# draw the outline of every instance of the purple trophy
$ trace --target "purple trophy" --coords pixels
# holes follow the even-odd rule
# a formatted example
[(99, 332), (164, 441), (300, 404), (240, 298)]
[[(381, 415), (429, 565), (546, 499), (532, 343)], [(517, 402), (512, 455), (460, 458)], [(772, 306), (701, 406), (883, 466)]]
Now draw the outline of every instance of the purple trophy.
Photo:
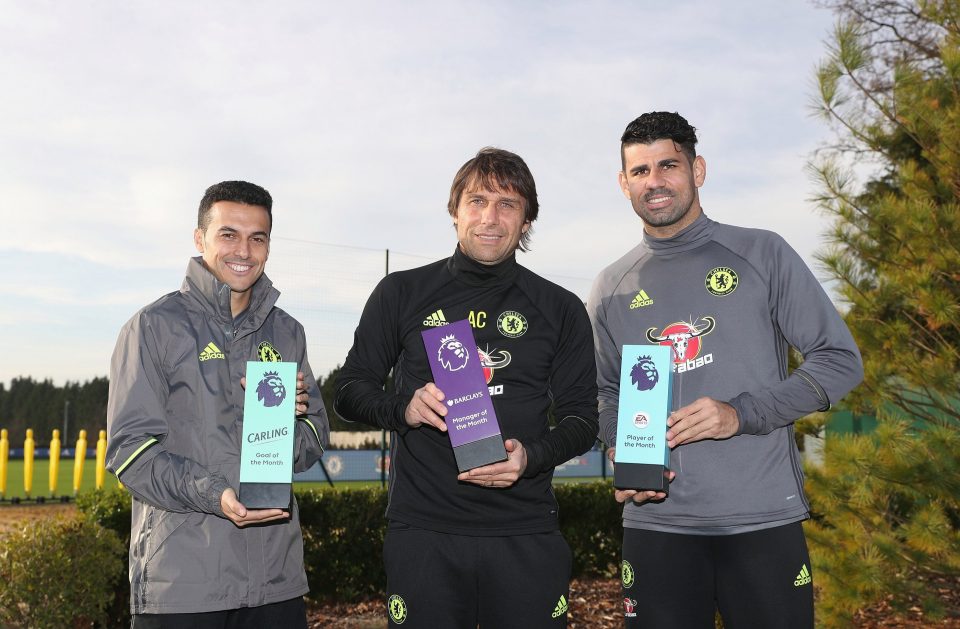
[(461, 320), (439, 327), (429, 329), (421, 332), (435, 384), (444, 394), (448, 411), (445, 420), (457, 463), (460, 472), (505, 460), (507, 456), (497, 419), (489, 393), (472, 330), (467, 320)]

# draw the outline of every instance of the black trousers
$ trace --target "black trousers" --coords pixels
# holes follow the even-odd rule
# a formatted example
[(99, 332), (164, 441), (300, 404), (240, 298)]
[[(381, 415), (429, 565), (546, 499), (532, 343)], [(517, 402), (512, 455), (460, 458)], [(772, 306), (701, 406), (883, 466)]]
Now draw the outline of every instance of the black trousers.
[(814, 625), (812, 580), (809, 557), (801, 522), (743, 534), (709, 536), (677, 534), (625, 528), (621, 569), (625, 627), (652, 629), (714, 629), (715, 613), (718, 609), (726, 629), (812, 629)]
[(393, 522), (389, 526), (384, 544), (384, 559), (387, 575), (387, 613), (390, 627), (437, 629), (517, 629), (558, 628), (566, 627), (572, 554), (560, 532), (509, 536), (463, 536), (424, 530)]
[(261, 606), (211, 612), (175, 614), (146, 614), (134, 615), (131, 622), (131, 629), (264, 629), (271, 627), (290, 629), (307, 629), (306, 608), (302, 596), (289, 600)]

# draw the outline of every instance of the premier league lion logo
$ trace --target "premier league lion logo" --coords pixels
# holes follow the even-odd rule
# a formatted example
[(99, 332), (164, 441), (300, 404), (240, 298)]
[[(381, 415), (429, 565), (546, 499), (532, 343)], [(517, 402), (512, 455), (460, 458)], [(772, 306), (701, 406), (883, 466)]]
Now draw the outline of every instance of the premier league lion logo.
[(639, 391), (647, 391), (652, 389), (657, 383), (659, 379), (659, 375), (654, 362), (650, 356), (638, 356), (638, 361), (631, 370), (631, 381), (636, 386)]
[(257, 387), (257, 392), (258, 400), (263, 402), (265, 407), (275, 407), (280, 405), (286, 397), (286, 391), (285, 386), (282, 381), (277, 372), (266, 372), (263, 379), (259, 383)]
[(441, 345), (438, 351), (438, 360), (443, 367), (447, 370), (453, 372), (464, 368), (468, 361), (468, 352), (461, 342), (452, 335), (441, 337)]

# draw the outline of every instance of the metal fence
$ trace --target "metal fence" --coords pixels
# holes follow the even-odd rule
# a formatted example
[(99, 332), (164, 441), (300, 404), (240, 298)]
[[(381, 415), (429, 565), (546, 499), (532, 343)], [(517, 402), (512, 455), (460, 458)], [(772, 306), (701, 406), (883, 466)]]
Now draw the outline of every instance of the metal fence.
[[(384, 463), (389, 470), (389, 452), (382, 453), (378, 450), (327, 450), (322, 459), (322, 465), (318, 463), (308, 470), (295, 475), (295, 481), (304, 482), (376, 481), (385, 480)], [(555, 467), (554, 478), (605, 478), (612, 475), (613, 471), (612, 463), (604, 456), (602, 451), (595, 449)]]

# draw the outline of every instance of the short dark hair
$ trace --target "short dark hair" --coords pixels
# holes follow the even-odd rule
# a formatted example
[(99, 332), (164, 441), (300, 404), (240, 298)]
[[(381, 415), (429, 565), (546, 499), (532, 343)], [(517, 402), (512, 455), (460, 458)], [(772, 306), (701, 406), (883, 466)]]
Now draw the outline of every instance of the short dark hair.
[(696, 129), (689, 124), (687, 120), (677, 113), (665, 112), (649, 112), (643, 114), (628, 124), (621, 138), (621, 155), (622, 167), (625, 168), (624, 147), (635, 144), (651, 144), (659, 140), (667, 139), (672, 140), (680, 151), (687, 155), (691, 162), (696, 158), (696, 146), (697, 142)]
[[(532, 224), (537, 218), (539, 211), (539, 206), (534, 178), (523, 159), (512, 152), (492, 147), (485, 147), (463, 165), (456, 174), (452, 183), (448, 203), (448, 213), (454, 217), (462, 196), (468, 185), (480, 185), (490, 192), (495, 188), (516, 192), (524, 199), (525, 211), (524, 221)], [(521, 251), (529, 250), (532, 226), (521, 237), (519, 247)]]
[(272, 197), (267, 190), (255, 184), (244, 181), (223, 181), (207, 188), (198, 208), (198, 227), (201, 231), (205, 232), (210, 222), (210, 209), (217, 202), (226, 201), (262, 207), (266, 209), (270, 222), (270, 227), (272, 231)]

